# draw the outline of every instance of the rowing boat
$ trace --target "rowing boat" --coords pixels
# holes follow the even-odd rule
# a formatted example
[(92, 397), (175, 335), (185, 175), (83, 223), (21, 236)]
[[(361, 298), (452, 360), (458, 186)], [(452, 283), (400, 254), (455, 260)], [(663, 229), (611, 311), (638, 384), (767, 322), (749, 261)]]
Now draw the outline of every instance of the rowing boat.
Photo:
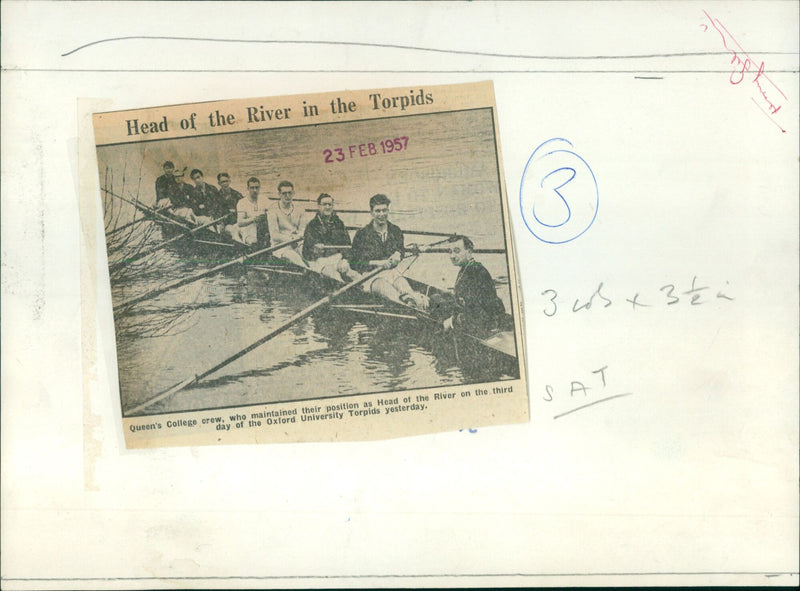
[[(492, 368), (492, 373), (515, 378), (520, 376), (512, 316), (506, 313), (500, 328), (486, 335), (479, 336), (461, 331), (442, 332), (442, 318), (398, 301), (388, 299), (359, 289), (350, 291), (339, 303), (331, 307), (326, 313), (383, 326), (396, 325), (407, 332), (412, 324), (415, 330), (427, 330), (427, 339), (435, 351), (455, 360), (462, 368), (474, 370)], [(246, 254), (254, 249), (225, 235), (203, 228), (182, 240), (173, 242), (170, 246), (178, 255), (188, 261), (212, 264), (222, 263)], [(277, 280), (302, 282), (305, 289), (311, 289), (317, 294), (327, 294), (341, 288), (344, 283), (310, 269), (269, 254), (244, 261), (243, 268)], [(452, 293), (406, 276), (411, 288), (431, 298), (453, 303), (454, 298)], [(178, 225), (155, 220), (159, 225), (166, 240), (187, 231)]]

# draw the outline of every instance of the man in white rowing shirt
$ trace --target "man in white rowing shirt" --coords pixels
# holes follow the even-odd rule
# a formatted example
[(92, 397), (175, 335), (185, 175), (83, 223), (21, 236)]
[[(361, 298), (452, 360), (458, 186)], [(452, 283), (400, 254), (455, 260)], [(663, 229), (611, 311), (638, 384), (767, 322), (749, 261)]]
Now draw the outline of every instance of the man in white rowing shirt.
[(349, 234), (344, 224), (334, 211), (334, 201), (331, 195), (322, 192), (317, 199), (318, 213), (305, 227), (302, 253), (310, 268), (319, 273), (342, 282), (344, 277), (351, 281), (358, 279), (361, 275), (351, 269), (346, 259), (344, 259), (342, 253), (350, 248), (351, 242)]
[[(293, 202), (294, 190), (292, 183), (284, 180), (279, 183), (278, 188), (280, 199), (278, 206), (270, 209), (267, 215), (270, 236), (273, 245), (293, 240), (303, 236), (306, 223), (304, 212), (301, 207), (295, 207)], [(299, 266), (303, 267), (307, 266), (302, 257), (299, 250), (299, 245), (295, 243), (275, 251), (275, 255)]]
[(395, 268), (402, 259), (405, 251), (403, 231), (388, 220), (390, 201), (386, 195), (376, 194), (370, 200), (371, 222), (355, 234), (349, 260), (351, 268), (360, 273), (367, 273), (381, 266), (386, 270), (364, 284), (364, 290), (376, 293), (388, 299), (401, 302), (423, 310), (427, 308), (428, 302), (426, 296), (413, 290), (406, 279)]
[(238, 201), (236, 205), (237, 214), (238, 236), (240, 240), (249, 246), (257, 245), (264, 248), (269, 244), (270, 238), (267, 228), (267, 201), (265, 197), (260, 196), (260, 180), (255, 177), (250, 177), (247, 182), (248, 196)]

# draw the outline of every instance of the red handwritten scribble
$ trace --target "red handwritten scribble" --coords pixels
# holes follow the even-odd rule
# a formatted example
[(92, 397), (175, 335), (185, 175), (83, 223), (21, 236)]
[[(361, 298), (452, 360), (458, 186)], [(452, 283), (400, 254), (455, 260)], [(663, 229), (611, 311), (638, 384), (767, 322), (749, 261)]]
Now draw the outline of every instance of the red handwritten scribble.
[[(730, 85), (737, 86), (746, 81), (754, 85), (753, 89), (755, 97), (750, 97), (753, 102), (783, 134), (787, 131), (772, 117), (780, 111), (784, 103), (788, 98), (781, 90), (767, 75), (764, 61), (757, 62), (753, 60), (719, 20), (710, 16), (704, 9), (703, 11), (711, 26), (720, 36), (724, 48), (732, 54), (730, 64), (734, 66), (729, 78)], [(706, 33), (709, 29), (707, 25), (702, 24)]]

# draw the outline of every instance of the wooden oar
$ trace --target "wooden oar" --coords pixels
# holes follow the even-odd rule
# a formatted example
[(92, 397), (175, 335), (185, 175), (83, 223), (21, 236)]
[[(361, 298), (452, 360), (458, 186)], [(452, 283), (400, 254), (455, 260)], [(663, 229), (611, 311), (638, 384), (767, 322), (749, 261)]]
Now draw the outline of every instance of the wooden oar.
[[(298, 202), (311, 202), (316, 203), (316, 199), (297, 198), (293, 198), (293, 201)], [(282, 199), (279, 197), (268, 197), (268, 200), (275, 201), (279, 201)], [(312, 210), (316, 212), (316, 209)]]
[(299, 312), (278, 327), (240, 351), (222, 361), (213, 367), (205, 371), (179, 383), (162, 393), (130, 410), (128, 416), (132, 415), (198, 382), (247, 354), (277, 336), (321, 307), (327, 305), (337, 297), (373, 278), (385, 269), (379, 268), (366, 274), (357, 280), (342, 287)]
[[(428, 231), (418, 231), (402, 229), (404, 234), (426, 236), (455, 236), (455, 233), (434, 232)], [(349, 230), (359, 230), (363, 227), (359, 226), (347, 226), (346, 229)]]
[[(371, 210), (360, 210), (336, 209), (336, 213), (352, 213), (369, 214)], [(421, 213), (421, 210), (392, 210), (391, 213), (396, 214), (407, 215)], [(316, 199), (297, 198), (293, 198), (293, 202), (302, 202), (317, 203)], [(319, 208), (306, 208), (305, 212), (317, 212)], [(269, 197), (268, 200), (275, 201), (280, 201), (281, 197)]]
[[(344, 209), (335, 209), (336, 213), (361, 214), (367, 214), (371, 213), (370, 210)], [(422, 210), (416, 209), (418, 210), (393, 210), (389, 213), (395, 214), (404, 215), (413, 215), (421, 213)], [(308, 208), (304, 210), (307, 212), (318, 212), (318, 208)]]
[[(134, 220), (116, 228), (106, 233), (106, 239), (117, 233), (138, 223), (144, 221), (154, 221), (147, 217), (142, 217)], [(168, 210), (173, 207), (170, 205), (157, 210), (155, 211), (159, 212), (163, 212)]]
[[(476, 254), (505, 254), (507, 250), (503, 249), (497, 248), (495, 249), (473, 249), (472, 252)], [(433, 253), (449, 253), (451, 250), (444, 248), (432, 248), (428, 249), (420, 249), (419, 254)]]
[(201, 271), (188, 277), (177, 280), (155, 289), (120, 303), (113, 308), (114, 313), (125, 309), (133, 305), (156, 297), (170, 290), (193, 282), (207, 276), (212, 275), (236, 264), (242, 264), (247, 260), (260, 255), (267, 254), (283, 247), (294, 244), (302, 240), (302, 236), (290, 241), (274, 245), (237, 258), (212, 268)]
[(159, 213), (159, 210), (142, 204), (117, 194), (105, 188), (101, 188), (102, 191), (109, 195), (132, 205), (138, 209), (154, 217), (159, 220), (182, 228), (187, 230), (191, 230), (191, 226), (170, 218)]
[(121, 267), (127, 264), (134, 262), (162, 249), (170, 244), (179, 240), (184, 239), (201, 230), (218, 223), (231, 215), (227, 212), (225, 215), (217, 219), (191, 229), (186, 233), (177, 235), (150, 248), (144, 250), (129, 258), (121, 260), (109, 265), (109, 268), (112, 272)]

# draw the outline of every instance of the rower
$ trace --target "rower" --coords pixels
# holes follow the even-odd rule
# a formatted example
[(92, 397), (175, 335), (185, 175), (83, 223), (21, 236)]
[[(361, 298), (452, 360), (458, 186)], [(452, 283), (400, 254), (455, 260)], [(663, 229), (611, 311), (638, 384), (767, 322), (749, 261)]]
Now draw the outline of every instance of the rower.
[(473, 256), (474, 244), (467, 236), (457, 235), (448, 239), (450, 258), (453, 265), (460, 267), (455, 283), (454, 290), (456, 308), (453, 314), (443, 322), (444, 330), (458, 329), (483, 338), (501, 326), (505, 315), (504, 305), (497, 295), (494, 283), (490, 274), (481, 263), (474, 260)]
[(267, 226), (267, 199), (259, 195), (260, 191), (260, 180), (256, 177), (250, 177), (247, 182), (248, 197), (241, 200), (236, 204), (237, 214), (238, 238), (248, 246), (257, 245), (261, 247), (270, 246), (270, 237)]
[[(165, 201), (168, 200), (174, 215), (194, 222), (194, 214), (192, 210), (192, 201), (190, 196), (193, 188), (182, 179), (184, 175), (183, 170), (172, 170), (169, 180), (163, 187), (163, 194), (157, 199), (156, 206), (157, 209), (161, 209), (166, 205)], [(164, 164), (166, 170), (166, 164), (172, 164), (169, 162)]]
[[(359, 278), (360, 274), (351, 269), (347, 261), (343, 256), (342, 251), (349, 249), (351, 242), (350, 236), (343, 223), (334, 210), (334, 199), (328, 193), (321, 193), (317, 199), (318, 211), (316, 215), (306, 226), (304, 234), (302, 253), (310, 268), (319, 273), (339, 281), (343, 281), (343, 276), (351, 281)], [(334, 248), (338, 246), (345, 247), (340, 249)]]
[(405, 251), (403, 231), (388, 220), (390, 201), (386, 195), (376, 194), (369, 201), (372, 220), (368, 225), (358, 230), (354, 237), (349, 260), (352, 268), (356, 271), (362, 273), (368, 272), (378, 267), (382, 267), (386, 270), (364, 284), (363, 290), (421, 309), (426, 309), (428, 304), (426, 296), (413, 290), (407, 281), (395, 268), (402, 259)]
[(169, 187), (174, 181), (173, 172), (174, 174), (174, 163), (171, 161), (166, 161), (163, 165), (164, 174), (158, 177), (155, 182), (156, 202), (157, 208), (161, 208), (164, 204), (162, 202), (168, 199), (168, 195), (167, 192)]
[(223, 221), (224, 225), (222, 231), (227, 235), (233, 237), (238, 237), (237, 214), (237, 205), (239, 201), (243, 199), (243, 195), (230, 187), (231, 181), (230, 175), (226, 172), (222, 172), (217, 175), (217, 180), (220, 187), (219, 192), (220, 200), (225, 209), (229, 212), (229, 216)]
[[(278, 188), (280, 199), (277, 207), (269, 210), (267, 215), (269, 231), (273, 245), (293, 240), (304, 235), (306, 222), (302, 208), (295, 208), (293, 201), (294, 189), (292, 182), (284, 180), (279, 183)], [(298, 244), (294, 244), (275, 251), (275, 255), (299, 266), (303, 267), (307, 266), (303, 260)]]
[(199, 225), (205, 225), (224, 214), (224, 207), (219, 196), (218, 190), (204, 181), (204, 176), (202, 171), (198, 169), (192, 169), (190, 176), (195, 185), (192, 189), (191, 195), (192, 203), (192, 208), (195, 218), (195, 222)]

